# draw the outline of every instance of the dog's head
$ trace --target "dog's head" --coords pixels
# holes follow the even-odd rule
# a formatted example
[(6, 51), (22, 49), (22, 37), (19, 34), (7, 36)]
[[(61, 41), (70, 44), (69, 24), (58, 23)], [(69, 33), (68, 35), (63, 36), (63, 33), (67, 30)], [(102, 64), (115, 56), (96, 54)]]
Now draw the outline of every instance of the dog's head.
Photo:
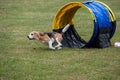
[(32, 32), (27, 36), (29, 40), (39, 40), (40, 36), (43, 36), (43, 33), (41, 32), (34, 31)]

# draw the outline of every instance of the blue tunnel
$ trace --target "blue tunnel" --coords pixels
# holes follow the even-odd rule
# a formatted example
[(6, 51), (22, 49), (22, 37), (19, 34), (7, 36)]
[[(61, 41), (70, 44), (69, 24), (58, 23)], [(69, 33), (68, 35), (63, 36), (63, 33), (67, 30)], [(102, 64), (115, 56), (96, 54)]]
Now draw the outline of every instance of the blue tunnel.
[[(110, 40), (113, 36), (115, 32), (116, 28), (116, 18), (113, 12), (106, 4), (99, 1), (90, 1), (81, 3), (77, 2), (72, 2), (62, 7), (57, 13), (53, 21), (53, 31), (56, 32), (61, 32), (61, 31), (64, 27), (66, 24), (70, 24), (70, 28), (68, 30), (63, 36), (63, 42), (62, 40), (63, 47), (78, 48), (88, 47), (92, 47), (103, 48), (111, 46), (111, 42)], [(93, 33), (89, 41), (87, 42), (83, 39), (82, 39), (76, 30), (74, 25), (73, 18), (76, 12), (79, 8), (87, 8), (89, 11), (93, 19), (94, 24), (94, 28)]]

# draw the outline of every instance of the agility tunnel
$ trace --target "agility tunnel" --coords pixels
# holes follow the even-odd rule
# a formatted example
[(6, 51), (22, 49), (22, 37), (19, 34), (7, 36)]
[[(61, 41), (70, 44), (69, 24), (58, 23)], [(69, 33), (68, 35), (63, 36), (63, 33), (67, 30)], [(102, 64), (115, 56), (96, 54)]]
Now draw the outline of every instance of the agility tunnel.
[[(103, 48), (111, 46), (111, 42), (110, 40), (113, 36), (115, 32), (116, 28), (116, 18), (113, 12), (105, 3), (98, 1), (88, 1), (86, 2), (81, 3), (79, 2), (72, 2), (65, 5), (61, 8), (60, 9), (55, 16), (53, 21), (53, 25), (52, 28), (54, 32), (61, 32), (61, 31), (64, 27), (65, 25), (70, 24), (70, 26), (68, 30), (64, 33), (63, 38), (63, 42), (62, 40), (63, 47), (78, 48), (88, 47)], [(81, 8), (86, 8), (89, 12), (93, 21), (93, 28), (94, 26), (93, 31), (93, 33), (90, 39), (88, 40), (90, 41), (86, 41), (80, 36), (75, 28), (74, 23), (74, 16), (77, 10)], [(87, 22), (86, 23), (87, 25)]]

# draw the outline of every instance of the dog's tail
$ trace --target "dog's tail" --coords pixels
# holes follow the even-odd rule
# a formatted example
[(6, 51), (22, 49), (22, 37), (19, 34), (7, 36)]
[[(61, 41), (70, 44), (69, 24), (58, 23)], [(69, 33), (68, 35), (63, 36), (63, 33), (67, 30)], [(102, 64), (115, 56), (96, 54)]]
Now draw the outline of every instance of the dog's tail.
[(62, 35), (64, 33), (69, 29), (70, 25), (71, 24), (67, 24), (63, 29), (62, 31)]

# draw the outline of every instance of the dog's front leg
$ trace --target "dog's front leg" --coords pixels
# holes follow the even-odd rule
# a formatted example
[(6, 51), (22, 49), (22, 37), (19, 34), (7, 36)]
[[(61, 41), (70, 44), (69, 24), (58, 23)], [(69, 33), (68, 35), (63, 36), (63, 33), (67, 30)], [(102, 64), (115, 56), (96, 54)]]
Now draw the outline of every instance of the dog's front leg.
[(51, 39), (48, 43), (50, 49), (56, 49), (52, 46), (53, 42)]

